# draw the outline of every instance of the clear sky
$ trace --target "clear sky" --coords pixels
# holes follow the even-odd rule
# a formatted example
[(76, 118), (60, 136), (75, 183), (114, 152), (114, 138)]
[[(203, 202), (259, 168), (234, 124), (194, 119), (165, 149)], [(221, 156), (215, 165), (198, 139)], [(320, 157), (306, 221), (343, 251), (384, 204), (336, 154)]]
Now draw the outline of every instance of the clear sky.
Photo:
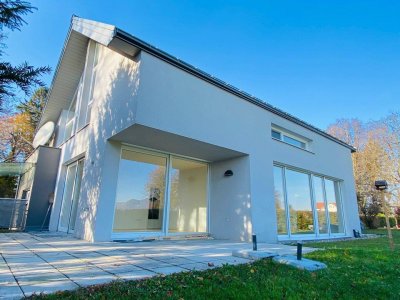
[[(32, 2), (39, 10), (25, 17), (29, 24), (19, 32), (9, 33), (7, 59), (16, 64), (25, 60), (37, 66), (48, 65), (55, 69), (68, 29), (72, 14), (114, 25), (179, 58), (229, 83), (322, 129), (339, 118), (356, 117), (366, 121), (382, 117), (391, 111), (400, 111), (400, 1), (321, 1), (215, 1), (184, 1), (56, 0), (36, 0)], [(52, 75), (46, 77), (46, 82), (51, 83)]]

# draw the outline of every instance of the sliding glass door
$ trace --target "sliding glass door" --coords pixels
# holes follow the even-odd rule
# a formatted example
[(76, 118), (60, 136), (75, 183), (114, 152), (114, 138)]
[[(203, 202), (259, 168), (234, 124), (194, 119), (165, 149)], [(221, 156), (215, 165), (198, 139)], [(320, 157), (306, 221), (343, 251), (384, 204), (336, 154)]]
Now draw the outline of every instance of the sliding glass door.
[(164, 212), (164, 204), (167, 157), (162, 155), (157, 155), (127, 150), (122, 150), (122, 152), (119, 169), (117, 193), (113, 228), (114, 232), (161, 232), (163, 228)]
[(170, 177), (169, 220), (168, 232), (173, 233), (192, 233), (207, 232), (207, 175), (208, 169), (205, 163), (180, 158), (172, 157)]
[(122, 149), (119, 170), (114, 217), (113, 232), (114, 238), (132, 238), (158, 235), (207, 232), (207, 191), (208, 167), (206, 163), (194, 160), (151, 151), (128, 147)]
[(84, 160), (82, 159), (67, 166), (67, 171), (65, 184), (64, 188), (62, 205), (59, 224), (59, 230), (65, 232), (74, 232), (80, 195), (81, 186), (81, 182), (83, 171)]
[(324, 176), (316, 175), (306, 171), (300, 171), (287, 167), (278, 165), (274, 167), (275, 204), (278, 226), (278, 235), (289, 238), (302, 236), (309, 237), (330, 236), (340, 234), (344, 234), (344, 226), (343, 217), (340, 200), (340, 188), (339, 181), (330, 179)]

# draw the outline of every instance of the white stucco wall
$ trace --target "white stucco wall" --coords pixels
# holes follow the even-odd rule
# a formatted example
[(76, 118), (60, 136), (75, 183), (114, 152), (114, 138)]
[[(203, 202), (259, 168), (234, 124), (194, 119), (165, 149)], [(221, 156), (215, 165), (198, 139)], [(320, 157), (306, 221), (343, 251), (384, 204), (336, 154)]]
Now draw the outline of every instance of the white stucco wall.
[[(276, 218), (273, 197), (273, 179), (272, 166), (275, 161), (343, 180), (342, 189), (343, 201), (346, 213), (346, 229), (349, 234), (353, 228), (359, 229), (359, 224), (352, 170), (350, 150), (322, 136), (256, 106), (172, 66), (146, 53), (142, 53), (141, 58), (140, 86), (138, 92), (138, 100), (136, 118), (137, 123), (245, 153), (249, 154), (250, 193), (253, 231), (258, 235), (260, 241), (276, 241)], [(308, 138), (312, 140), (312, 152), (305, 151), (271, 139), (271, 122)], [(155, 110), (159, 112), (154, 119)], [(215, 200), (211, 194), (211, 202)]]
[[(259, 241), (275, 242), (277, 238), (275, 208), (273, 198), (273, 163), (278, 162), (343, 180), (342, 189), (346, 227), (349, 234), (353, 228), (359, 229), (359, 224), (352, 170), (350, 150), (313, 132), (282, 118), (195, 77), (144, 52), (131, 60), (107, 48), (101, 47), (92, 114), (91, 124), (63, 146), (62, 160), (64, 164), (72, 158), (82, 154), (86, 155), (79, 212), (76, 235), (89, 240), (111, 240), (120, 151), (120, 143), (107, 141), (115, 134), (133, 125), (138, 124), (221, 147), (248, 154), (242, 157), (211, 163), (210, 210), (210, 232), (217, 237), (235, 240), (249, 240), (251, 232), (256, 233)], [(271, 122), (313, 140), (311, 153), (271, 139)], [(54, 208), (50, 227), (55, 230), (65, 174), (60, 166), (57, 188), (57, 201)], [(221, 177), (227, 168), (234, 170), (234, 176), (229, 178)]]

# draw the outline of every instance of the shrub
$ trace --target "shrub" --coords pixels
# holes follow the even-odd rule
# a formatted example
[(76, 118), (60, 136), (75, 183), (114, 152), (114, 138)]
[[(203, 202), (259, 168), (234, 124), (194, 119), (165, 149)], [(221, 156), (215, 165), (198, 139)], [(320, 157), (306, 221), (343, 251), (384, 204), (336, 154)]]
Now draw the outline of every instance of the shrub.
[[(382, 228), (382, 227), (386, 227), (386, 220), (384, 215), (382, 214), (380, 214), (376, 217), (378, 221), (379, 226), (378, 224), (378, 226)], [(389, 217), (389, 221), (390, 227), (395, 227), (396, 223), (396, 221), (394, 217)]]

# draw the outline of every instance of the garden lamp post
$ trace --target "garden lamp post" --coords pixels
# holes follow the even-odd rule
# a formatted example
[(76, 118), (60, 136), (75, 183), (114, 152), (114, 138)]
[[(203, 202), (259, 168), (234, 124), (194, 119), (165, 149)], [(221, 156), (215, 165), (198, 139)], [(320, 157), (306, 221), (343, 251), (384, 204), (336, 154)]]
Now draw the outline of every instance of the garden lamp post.
[(394, 250), (394, 246), (392, 233), (389, 218), (389, 212), (388, 207), (386, 201), (385, 192), (388, 188), (388, 184), (386, 180), (378, 180), (376, 181), (375, 182), (375, 186), (378, 191), (381, 191), (381, 195), (382, 203), (386, 221), (386, 227), (387, 227), (389, 243), (391, 250)]

